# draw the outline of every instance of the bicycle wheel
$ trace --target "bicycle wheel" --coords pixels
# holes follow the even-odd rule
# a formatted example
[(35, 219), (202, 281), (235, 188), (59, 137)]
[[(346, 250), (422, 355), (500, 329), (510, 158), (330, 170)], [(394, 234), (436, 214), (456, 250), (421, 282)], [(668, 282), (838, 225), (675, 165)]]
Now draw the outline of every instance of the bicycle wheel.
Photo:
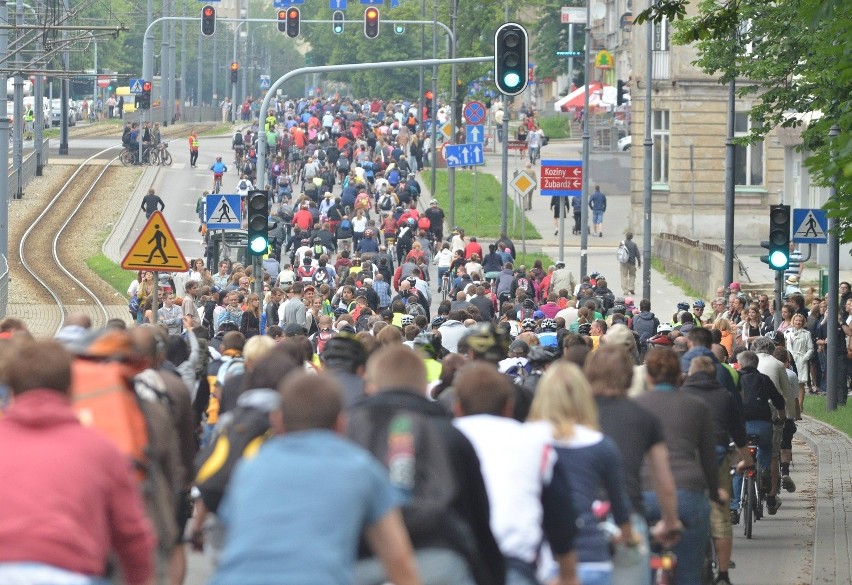
[(160, 154), (161, 165), (162, 164), (166, 166), (170, 166), (173, 161), (172, 157), (168, 150), (163, 150)]
[(221, 181), (217, 181), (219, 180), (215, 181), (214, 186), (213, 192), (214, 194), (218, 194), (220, 192), (221, 186)]
[(128, 166), (133, 164), (133, 155), (129, 150), (125, 149), (119, 154), (119, 159), (123, 165)]
[(743, 505), (743, 514), (744, 534), (747, 539), (751, 539), (753, 526), (755, 505), (757, 497), (755, 491), (755, 482), (753, 477), (747, 477), (745, 480), (745, 499)]

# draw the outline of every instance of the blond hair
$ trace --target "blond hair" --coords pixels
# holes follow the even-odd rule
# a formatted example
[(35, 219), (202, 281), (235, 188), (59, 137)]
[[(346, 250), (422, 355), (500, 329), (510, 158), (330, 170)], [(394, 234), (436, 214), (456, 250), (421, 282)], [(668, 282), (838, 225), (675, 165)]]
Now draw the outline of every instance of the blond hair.
[(555, 439), (570, 438), (574, 432), (574, 425), (578, 424), (595, 429), (599, 428), (596, 404), (593, 398), (591, 388), (581, 369), (573, 363), (561, 361), (550, 366), (541, 377), (530, 409), (529, 420), (533, 421), (540, 420), (549, 422), (553, 426)]

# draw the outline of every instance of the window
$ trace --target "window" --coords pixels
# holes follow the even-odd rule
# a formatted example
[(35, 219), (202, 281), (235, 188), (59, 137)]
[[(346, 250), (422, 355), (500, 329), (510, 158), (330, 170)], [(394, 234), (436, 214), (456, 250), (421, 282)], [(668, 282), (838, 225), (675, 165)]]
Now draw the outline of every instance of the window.
[[(764, 143), (762, 141), (747, 145), (735, 144), (734, 167), (734, 173), (735, 185), (742, 186), (763, 186), (763, 157)], [(734, 123), (734, 137), (744, 137), (749, 135), (751, 128), (751, 122), (747, 113), (736, 113)]]
[(667, 110), (654, 110), (652, 113), (652, 138), (653, 142), (652, 157), (652, 181), (655, 183), (668, 184), (669, 180), (669, 149), (670, 137), (669, 133), (670, 125), (670, 112)]

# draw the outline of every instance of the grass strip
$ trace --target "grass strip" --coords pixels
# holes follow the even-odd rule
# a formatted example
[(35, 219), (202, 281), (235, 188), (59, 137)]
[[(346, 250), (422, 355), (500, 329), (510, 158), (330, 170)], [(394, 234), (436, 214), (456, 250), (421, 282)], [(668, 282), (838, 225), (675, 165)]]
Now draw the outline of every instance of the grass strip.
[(679, 288), (684, 292), (685, 296), (697, 299), (703, 298), (703, 294), (698, 292), (693, 289), (683, 280), (666, 272), (664, 263), (657, 258), (652, 257), (651, 261), (651, 265), (653, 269), (661, 273), (670, 283)]
[(852, 437), (852, 406), (838, 406), (835, 411), (828, 412), (826, 409), (827, 398), (825, 396), (813, 395), (806, 395), (804, 403), (804, 413), (814, 418), (826, 423), (844, 433), (848, 436)]
[[(495, 238), (500, 237), (501, 217), (501, 185), (491, 174), (484, 173), (465, 170), (457, 169), (455, 175), (455, 224), (464, 229), (467, 236)], [(508, 206), (508, 236), (517, 243), (521, 238), (521, 212), (516, 207), (510, 191)], [(439, 169), (436, 173), (436, 192), (435, 197), (446, 214), (449, 208), (448, 181), (448, 171)], [(541, 239), (540, 235), (530, 221), (526, 219), (526, 239)], [(519, 215), (513, 230), (512, 219), (515, 212)]]
[(86, 259), (86, 265), (120, 294), (123, 299), (127, 299), (126, 291), (128, 286), (133, 278), (135, 278), (135, 272), (124, 270), (119, 264), (112, 261), (100, 252)]

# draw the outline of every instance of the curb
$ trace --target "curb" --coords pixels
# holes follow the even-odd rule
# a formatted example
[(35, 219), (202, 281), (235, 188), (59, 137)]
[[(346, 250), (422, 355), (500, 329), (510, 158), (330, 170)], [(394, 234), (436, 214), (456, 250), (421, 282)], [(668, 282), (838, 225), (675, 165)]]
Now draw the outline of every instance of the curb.
[(813, 550), (812, 585), (852, 583), (852, 537), (846, 528), (852, 520), (852, 440), (842, 432), (821, 421), (805, 415), (798, 432), (815, 454), (817, 458), (817, 473), (815, 529)]

